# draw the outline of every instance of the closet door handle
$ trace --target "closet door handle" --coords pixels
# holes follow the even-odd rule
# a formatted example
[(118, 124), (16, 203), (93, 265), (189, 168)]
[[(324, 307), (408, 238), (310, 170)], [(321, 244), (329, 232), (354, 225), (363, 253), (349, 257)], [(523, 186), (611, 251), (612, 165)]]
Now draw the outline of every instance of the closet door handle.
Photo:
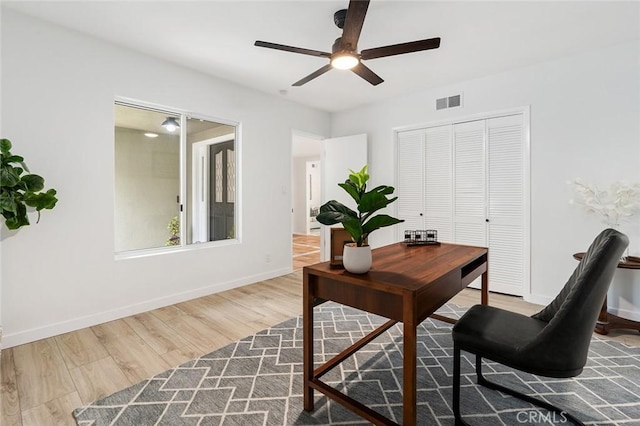
[(420, 213), (419, 216), (423, 216), (423, 213)]
[(488, 219), (489, 218), (485, 219), (485, 222), (489, 223), (491, 221)]

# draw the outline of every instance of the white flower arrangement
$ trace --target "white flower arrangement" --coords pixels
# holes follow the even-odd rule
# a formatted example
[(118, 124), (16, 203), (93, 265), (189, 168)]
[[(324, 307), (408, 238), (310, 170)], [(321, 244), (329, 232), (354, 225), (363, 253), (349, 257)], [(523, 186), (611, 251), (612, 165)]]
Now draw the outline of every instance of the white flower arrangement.
[(596, 186), (583, 183), (579, 178), (573, 181), (569, 181), (579, 199), (571, 199), (569, 203), (581, 206), (588, 213), (592, 213), (600, 215), (603, 223), (612, 228), (618, 228), (621, 222), (629, 219), (632, 215), (640, 213), (640, 183), (628, 183), (624, 181), (614, 182), (608, 191), (600, 189)]

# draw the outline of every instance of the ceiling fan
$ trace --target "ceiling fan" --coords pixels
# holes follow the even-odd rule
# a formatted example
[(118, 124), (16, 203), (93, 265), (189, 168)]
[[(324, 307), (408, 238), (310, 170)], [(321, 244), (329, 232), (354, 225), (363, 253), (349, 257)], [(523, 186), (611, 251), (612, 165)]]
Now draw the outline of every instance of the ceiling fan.
[(375, 86), (385, 81), (361, 62), (361, 61), (384, 57), (438, 48), (440, 44), (440, 37), (362, 50), (358, 54), (357, 45), (364, 22), (365, 17), (369, 4), (369, 0), (350, 0), (348, 8), (337, 11), (334, 15), (334, 23), (343, 31), (342, 36), (336, 39), (332, 47), (332, 53), (261, 41), (255, 41), (255, 46), (326, 58), (330, 60), (328, 64), (296, 82), (292, 86), (301, 86), (334, 68), (343, 69), (349, 69)]

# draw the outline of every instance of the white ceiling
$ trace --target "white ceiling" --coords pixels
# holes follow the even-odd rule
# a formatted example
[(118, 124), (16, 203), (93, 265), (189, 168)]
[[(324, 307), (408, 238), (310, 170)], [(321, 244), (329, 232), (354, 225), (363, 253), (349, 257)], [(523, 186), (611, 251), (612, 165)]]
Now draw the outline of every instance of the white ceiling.
[(443, 86), (626, 41), (640, 39), (640, 2), (542, 1), (533, 2), (511, 1), (490, 2), (476, 1), (421, 1), (371, 0), (358, 48), (363, 49), (440, 36), (442, 40), (440, 49), (371, 60), (365, 63), (386, 81), (375, 87), (351, 72), (332, 70), (302, 87), (291, 87), (292, 83), (325, 65), (325, 59), (252, 46), (255, 39), (330, 52), (332, 43), (341, 33), (333, 22), (334, 11), (347, 7), (348, 0), (334, 1), (186, 1), (12, 1), (2, 0), (2, 6), (53, 22), (144, 53), (297, 102), (329, 111), (339, 111), (417, 90)]

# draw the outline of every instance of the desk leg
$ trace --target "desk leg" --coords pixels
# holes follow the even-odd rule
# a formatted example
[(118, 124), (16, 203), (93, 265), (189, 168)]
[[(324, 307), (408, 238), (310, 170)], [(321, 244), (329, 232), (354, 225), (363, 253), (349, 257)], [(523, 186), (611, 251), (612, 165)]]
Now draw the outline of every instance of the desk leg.
[(310, 289), (312, 284), (313, 278), (308, 275), (305, 271), (303, 279), (303, 383), (304, 411), (312, 411), (314, 407), (314, 390), (310, 385), (313, 378), (313, 369), (314, 365), (313, 360), (313, 342), (314, 338), (313, 333), (313, 295)]
[(487, 271), (482, 274), (481, 285), (481, 304), (486, 305), (488, 305), (488, 264), (487, 266)]
[(405, 317), (403, 323), (403, 425), (407, 425), (412, 426), (416, 424), (417, 412), (417, 339), (417, 330), (416, 307), (414, 301), (405, 301), (404, 306)]
[(609, 323), (608, 312), (607, 297), (606, 295), (598, 318), (595, 329), (594, 331), (599, 334), (607, 335), (609, 332)]
[(610, 330), (619, 329), (627, 329), (640, 331), (640, 322), (623, 318), (608, 312), (607, 298), (606, 296), (598, 319), (594, 331), (599, 334), (606, 335), (608, 334)]

